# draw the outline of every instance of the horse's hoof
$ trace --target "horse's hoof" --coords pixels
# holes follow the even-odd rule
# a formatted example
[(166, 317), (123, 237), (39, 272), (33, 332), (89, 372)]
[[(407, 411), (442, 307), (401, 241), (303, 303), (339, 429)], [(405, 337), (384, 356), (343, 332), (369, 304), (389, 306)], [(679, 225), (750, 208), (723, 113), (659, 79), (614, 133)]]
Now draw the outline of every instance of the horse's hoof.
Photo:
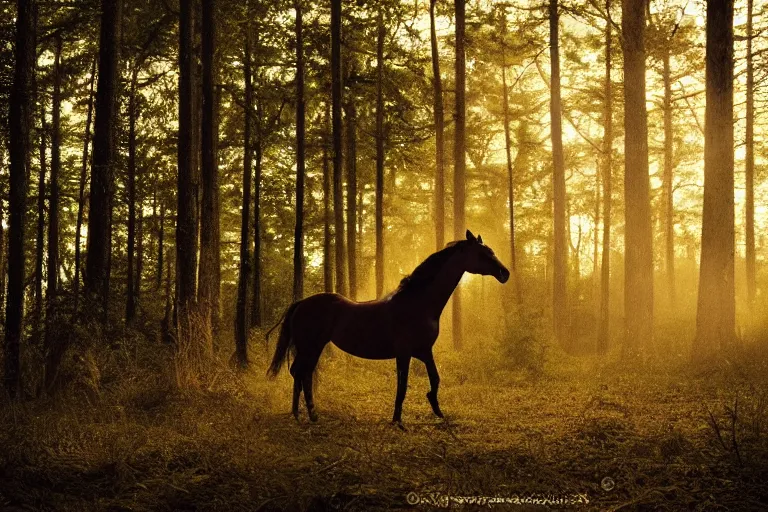
[(433, 397), (432, 393), (428, 392), (426, 395), (435, 415), (440, 418), (444, 418), (444, 416), (439, 406), (435, 397)]
[(299, 412), (297, 411), (292, 411), (292, 415), (295, 419), (298, 423), (299, 421)]
[(317, 413), (313, 410), (310, 410), (308, 414), (309, 414), (309, 418), (311, 422), (316, 422), (318, 421), (318, 417)]
[(397, 426), (400, 430), (405, 431), (407, 431), (401, 420), (393, 420), (391, 424)]

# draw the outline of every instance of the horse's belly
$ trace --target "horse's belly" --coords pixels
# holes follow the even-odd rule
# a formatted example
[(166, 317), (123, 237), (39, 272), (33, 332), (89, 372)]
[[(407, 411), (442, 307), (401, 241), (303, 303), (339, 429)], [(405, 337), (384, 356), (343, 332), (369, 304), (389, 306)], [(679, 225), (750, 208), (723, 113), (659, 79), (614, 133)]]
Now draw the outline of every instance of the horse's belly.
[(332, 340), (333, 344), (345, 352), (360, 358), (381, 360), (386, 359), (391, 359), (395, 357), (394, 347), (387, 343), (366, 343), (365, 338), (358, 341), (353, 342), (346, 340), (339, 340), (341, 341)]
[(331, 340), (334, 344), (342, 350), (352, 355), (363, 358), (370, 359), (390, 359), (395, 357), (395, 350), (393, 338), (387, 329), (372, 329), (367, 326), (359, 326), (358, 328), (352, 329), (348, 329), (342, 332), (338, 332)]

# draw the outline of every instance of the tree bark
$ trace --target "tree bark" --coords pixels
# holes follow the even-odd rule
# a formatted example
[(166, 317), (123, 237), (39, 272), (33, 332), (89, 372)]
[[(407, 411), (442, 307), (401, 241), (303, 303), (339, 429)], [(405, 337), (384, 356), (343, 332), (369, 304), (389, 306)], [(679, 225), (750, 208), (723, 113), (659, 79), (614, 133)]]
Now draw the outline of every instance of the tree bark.
[(179, 47), (179, 121), (178, 144), (178, 175), (176, 241), (177, 283), (177, 314), (180, 325), (184, 325), (187, 312), (195, 302), (196, 294), (197, 246), (197, 195), (194, 186), (193, 152), (194, 138), (192, 118), (193, 102), (192, 86), (193, 82), (192, 41), (192, 0), (180, 0)]
[(306, 168), (305, 163), (306, 146), (305, 141), (305, 133), (306, 115), (305, 110), (304, 57), (302, 0), (295, 0), (296, 17), (295, 22), (296, 48), (296, 146), (297, 150), (296, 159), (297, 165), (295, 194), (296, 192), (293, 268), (293, 297), (294, 303), (304, 297), (304, 233), (303, 229), (304, 213), (304, 192)]
[(157, 254), (156, 285), (156, 289), (160, 290), (163, 280), (164, 267), (163, 263), (165, 256), (164, 245), (165, 229), (165, 203), (161, 199), (159, 218), (157, 229), (158, 229)]
[(20, 344), (22, 333), (24, 298), (25, 264), (24, 240), (27, 187), (27, 169), (31, 147), (30, 142), (30, 132), (33, 116), (33, 86), (35, 62), (35, 0), (17, 0), (17, 8), (15, 45), (15, 63), (14, 76), (9, 99), (9, 137), (10, 175), (9, 207), (8, 274), (8, 284), (4, 339), (4, 371), (5, 387), (11, 398), (16, 398), (21, 387), (20, 356)]
[(667, 285), (669, 294), (670, 308), (675, 309), (676, 301), (675, 257), (673, 183), (674, 164), (673, 157), (672, 99), (670, 57), (669, 48), (666, 48), (663, 57), (663, 78), (664, 90), (663, 105), (664, 127), (664, 171), (663, 178), (665, 233), (665, 252)]
[(41, 321), (43, 313), (43, 292), (42, 285), (43, 281), (45, 233), (45, 215), (46, 175), (48, 171), (46, 137), (48, 130), (45, 109), (46, 101), (41, 97), (41, 103), (39, 141), (39, 168), (37, 194), (37, 230), (35, 247), (36, 251), (35, 268), (35, 296), (34, 327), (36, 334), (39, 334)]
[[(202, 107), (201, 140), (201, 181), (202, 189), (200, 231), (200, 254), (198, 299), (202, 314), (213, 332), (218, 332), (219, 325), (220, 275), (220, 229), (219, 180), (216, 150), (216, 101), (214, 87), (215, 74), (214, 59), (216, 40), (215, 28), (216, 8), (215, 0), (201, 0), (202, 49), (201, 53), (202, 69)], [(212, 352), (212, 345), (206, 349)]]
[(735, 238), (734, 225), (733, 79), (733, 0), (711, 0), (707, 5), (706, 50), (706, 101), (705, 130), (704, 193), (700, 278), (698, 297), (696, 336), (694, 343), (694, 358), (703, 359), (712, 356), (735, 341), (735, 302), (734, 269)]
[(599, 227), (601, 212), (601, 162), (599, 157), (596, 162), (595, 171), (595, 195), (593, 215), (593, 258), (592, 281), (592, 287), (591, 294), (596, 315), (599, 316), (600, 305), (599, 296), (599, 250), (600, 244)]
[(240, 368), (246, 368), (248, 364), (247, 348), (248, 330), (248, 289), (250, 269), (249, 233), (252, 167), (253, 152), (252, 147), (252, 125), (253, 93), (251, 69), (250, 28), (250, 9), (247, 9), (248, 20), (244, 30), (244, 45), (243, 64), (245, 97), (244, 112), (244, 146), (242, 200), (240, 237), (240, 253), (235, 331), (236, 360)]
[[(4, 225), (5, 219), (5, 208), (2, 197), (0, 197), (0, 310), (4, 312), (6, 285), (6, 266), (7, 262), (5, 253), (6, 247), (6, 240), (5, 242), (6, 233)], [(0, 150), (0, 159), (5, 159), (3, 154), (5, 147), (5, 141), (0, 141), (3, 146)], [(1, 325), (5, 325), (5, 320), (3, 317)]]
[(61, 167), (61, 109), (62, 95), (61, 91), (62, 79), (61, 61), (62, 55), (62, 43), (61, 36), (57, 35), (54, 39), (54, 52), (52, 110), (51, 157), (49, 206), (48, 247), (47, 274), (47, 289), (46, 293), (47, 305), (47, 319), (51, 320), (55, 312), (55, 303), (58, 286), (59, 248), (59, 178)]
[(253, 275), (253, 294), (251, 306), (251, 314), (250, 321), (251, 327), (258, 327), (262, 325), (261, 290), (261, 220), (260, 211), (262, 164), (262, 146), (261, 109), (260, 102), (257, 101), (256, 124), (256, 139), (254, 149), (255, 157), (254, 180), (254, 224), (253, 228), (254, 234)]
[(323, 255), (324, 290), (327, 294), (334, 290), (333, 282), (332, 237), (331, 226), (333, 220), (331, 217), (331, 180), (328, 149), (329, 144), (330, 126), (330, 109), (326, 108), (325, 121), (325, 129), (323, 143), (323, 202), (324, 224)]
[(171, 342), (171, 321), (173, 313), (173, 308), (172, 304), (176, 302), (171, 295), (171, 283), (172, 279), (171, 274), (171, 257), (166, 258), (165, 283), (165, 299), (164, 316), (161, 322), (161, 334), (165, 342)]
[(357, 222), (357, 110), (351, 93), (345, 106), (346, 136), (346, 177), (347, 183), (346, 206), (347, 222), (346, 229), (349, 295), (354, 301), (357, 297), (357, 242), (356, 238)]
[(625, 266), (625, 334), (624, 355), (629, 358), (639, 357), (653, 345), (653, 274), (651, 217), (649, 193), (649, 177), (645, 72), (645, 0), (623, 0), (623, 11), (622, 20), (625, 85), (624, 89), (625, 111)]
[(567, 224), (566, 209), (566, 193), (564, 156), (562, 138), (562, 112), (560, 82), (559, 39), (559, 23), (558, 0), (550, 0), (549, 7), (549, 25), (551, 72), (550, 102), (551, 136), (553, 163), (553, 205), (554, 217), (553, 228), (554, 232), (553, 273), (553, 319), (554, 333), (557, 340), (563, 344), (567, 336), (568, 305), (567, 294), (567, 272), (568, 249), (566, 235)]
[(343, 295), (347, 294), (344, 255), (345, 249), (344, 236), (342, 170), (343, 159), (342, 148), (342, 86), (341, 45), (341, 0), (331, 0), (331, 65), (332, 87), (332, 126), (333, 148), (333, 201), (335, 236), (335, 284), (336, 292)]
[(600, 287), (600, 308), (598, 324), (597, 349), (599, 353), (604, 354), (608, 351), (610, 331), (610, 266), (612, 207), (613, 106), (612, 67), (612, 22), (610, 18), (611, 0), (606, 0), (605, 57), (605, 68), (603, 108), (603, 124), (604, 130), (602, 146), (603, 223)]
[(97, 58), (94, 57), (92, 63), (89, 84), (89, 95), (83, 145), (83, 150), (81, 164), (81, 171), (79, 180), (78, 207), (75, 231), (74, 292), (74, 313), (77, 314), (79, 309), (81, 262), (81, 231), (83, 222), (85, 205), (85, 191), (89, 158), (89, 147), (91, 140), (91, 126), (93, 113), (94, 99), (94, 89), (96, 73)]
[(119, 70), (119, 50), (122, 0), (102, 0), (102, 14), (100, 34), (98, 83), (96, 97), (93, 152), (93, 159), (91, 171), (91, 189), (89, 197), (88, 247), (85, 272), (84, 287), (87, 295), (93, 303), (93, 308), (88, 309), (94, 313), (101, 312), (103, 320), (106, 320), (111, 239), (111, 202), (113, 169), (116, 155), (114, 144), (117, 126), (117, 94)]
[[(455, 107), (454, 175), (454, 239), (459, 240), (463, 239), (466, 227), (465, 216), (466, 129), (466, 107), (465, 103), (466, 93), (465, 46), (465, 18), (466, 0), (454, 0), (455, 14), (455, 74), (456, 78)], [(455, 350), (461, 350), (463, 343), (463, 338), (461, 300), (461, 289), (458, 285), (453, 294), (452, 315), (453, 343)]]
[(502, 9), (502, 76), (503, 98), (503, 114), (505, 145), (505, 152), (507, 168), (509, 213), (510, 233), (510, 269), (512, 276), (514, 289), (513, 292), (515, 304), (519, 305), (522, 301), (520, 280), (517, 265), (517, 252), (515, 240), (515, 229), (514, 206), (515, 199), (514, 190), (514, 183), (513, 162), (511, 154), (511, 136), (510, 132), (509, 95), (506, 76), (507, 69), (506, 60), (506, 43), (507, 27), (506, 10)]
[[(134, 290), (136, 306), (137, 308), (140, 303), (141, 295), (141, 286), (143, 270), (143, 257), (144, 253), (143, 246), (144, 220), (142, 198), (137, 199), (138, 205), (138, 213), (136, 221), (136, 265)], [(138, 176), (138, 189), (141, 190), (141, 180)]]
[(445, 161), (444, 138), (444, 120), (443, 89), (440, 68), (438, 44), (436, 29), (435, 11), (437, 0), (430, 0), (430, 28), (431, 56), (433, 76), (433, 108), (436, 138), (435, 210), (435, 230), (436, 250), (441, 250), (445, 244)]
[(65, 345), (55, 331), (55, 323), (58, 282), (59, 254), (59, 180), (61, 165), (61, 91), (62, 73), (61, 69), (62, 43), (61, 35), (57, 33), (54, 38), (53, 90), (52, 101), (51, 154), (49, 205), (49, 218), (47, 242), (48, 249), (47, 264), (46, 307), (44, 344), (45, 352), (45, 389), (51, 391)]
[(384, 142), (384, 111), (383, 88), (384, 40), (386, 33), (383, 18), (383, 12), (380, 5), (377, 17), (377, 77), (376, 100), (376, 174), (375, 193), (376, 197), (375, 214), (376, 249), (375, 256), (376, 284), (376, 297), (383, 297), (385, 273), (384, 260), (384, 229), (383, 212), (384, 190), (384, 165), (385, 161)]
[(746, 179), (745, 232), (745, 246), (747, 293), (748, 302), (750, 309), (754, 306), (757, 288), (756, 283), (755, 221), (754, 180), (755, 168), (754, 145), (754, 82), (753, 41), (754, 36), (753, 23), (753, 0), (747, 0), (747, 22), (746, 33), (747, 43), (746, 70), (747, 74), (746, 81), (746, 106), (745, 175)]
[[(3, 196), (5, 196), (5, 192), (4, 188), (0, 188), (3, 191), (0, 194), (0, 311), (2, 311), (3, 317), (0, 321), (0, 326), (5, 324), (4, 314), (6, 277), (6, 243), (5, 238), (6, 234), (4, 222), (6, 222), (5, 213), (5, 206)], [(0, 135), (0, 162), (5, 162), (5, 153), (7, 146), (7, 141), (3, 135)]]
[(126, 325), (132, 325), (136, 312), (136, 306), (134, 264), (136, 229), (136, 125), (138, 112), (136, 102), (138, 71), (138, 64), (134, 64), (130, 83), (128, 113), (129, 122), (128, 139), (128, 162), (127, 177), (128, 211), (127, 256), (126, 303), (125, 319)]

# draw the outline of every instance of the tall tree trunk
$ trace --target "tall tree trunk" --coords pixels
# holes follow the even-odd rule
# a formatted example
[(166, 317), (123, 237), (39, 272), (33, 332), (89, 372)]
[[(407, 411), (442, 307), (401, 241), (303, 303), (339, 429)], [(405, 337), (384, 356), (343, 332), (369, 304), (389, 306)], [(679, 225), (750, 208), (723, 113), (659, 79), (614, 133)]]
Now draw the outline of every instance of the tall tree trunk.
[(43, 310), (43, 287), (42, 289), (44, 263), (45, 215), (46, 175), (48, 171), (47, 160), (47, 152), (46, 137), (48, 130), (46, 119), (44, 94), (41, 94), (41, 102), (39, 142), (39, 166), (37, 200), (37, 228), (35, 248), (36, 249), (35, 270), (35, 295), (34, 328), (36, 333), (39, 333)]
[(674, 213), (673, 190), (673, 175), (674, 169), (673, 152), (672, 103), (670, 56), (669, 48), (666, 48), (663, 57), (663, 75), (664, 91), (663, 104), (664, 126), (664, 163), (663, 188), (664, 192), (665, 244), (666, 274), (670, 305), (673, 309), (676, 303), (675, 257), (674, 243)]
[(53, 90), (52, 103), (51, 152), (49, 207), (49, 220), (47, 242), (48, 249), (47, 264), (46, 309), (44, 345), (45, 349), (45, 386), (47, 390), (51, 390), (65, 346), (60, 340), (56, 344), (58, 336), (55, 330), (56, 302), (58, 283), (59, 253), (59, 178), (61, 166), (61, 89), (62, 75), (61, 66), (62, 44), (61, 34), (57, 33), (54, 38)]
[(27, 187), (27, 169), (31, 147), (30, 142), (30, 133), (33, 116), (33, 86), (35, 63), (35, 0), (17, 0), (17, 8), (15, 45), (15, 67), (9, 102), (9, 145), (10, 167), (9, 213), (8, 269), (8, 284), (4, 338), (4, 370), (5, 387), (11, 398), (15, 398), (21, 387), (20, 356), (20, 343), (22, 335), (24, 296), (25, 266), (24, 236)]
[(158, 225), (157, 259), (156, 289), (159, 291), (162, 285), (164, 268), (163, 263), (165, 255), (164, 247), (165, 227), (165, 203), (161, 200)]
[(745, 167), (746, 187), (745, 238), (746, 278), (748, 303), (750, 308), (754, 306), (756, 291), (755, 219), (754, 182), (755, 167), (754, 146), (754, 81), (753, 44), (754, 33), (753, 28), (753, 0), (747, 0), (747, 46), (746, 69), (747, 73), (746, 84), (746, 114)]
[(91, 191), (89, 197), (88, 247), (84, 280), (84, 288), (94, 307), (88, 309), (93, 313), (100, 311), (106, 321), (106, 306), (108, 295), (108, 280), (111, 239), (111, 202), (113, 169), (116, 155), (114, 144), (117, 127), (117, 94), (119, 70), (119, 50), (122, 0), (102, 0), (102, 9), (99, 54), (99, 68), (95, 112), (93, 159), (91, 171)]
[(48, 248), (47, 271), (47, 289), (46, 293), (47, 305), (47, 320), (52, 319), (58, 286), (59, 248), (59, 180), (61, 165), (61, 98), (62, 72), (61, 67), (62, 45), (61, 35), (57, 35), (54, 39), (55, 49), (54, 53), (52, 109), (51, 156), (49, 206), (49, 220), (47, 244)]
[(257, 99), (256, 126), (256, 139), (254, 149), (255, 157), (254, 180), (254, 224), (253, 228), (254, 242), (253, 267), (254, 276), (253, 291), (250, 322), (252, 328), (262, 326), (261, 289), (261, 224), (260, 207), (261, 201), (262, 151), (261, 104)]
[(431, 55), (433, 78), (433, 110), (435, 126), (436, 140), (435, 208), (435, 230), (436, 250), (441, 250), (445, 243), (445, 169), (443, 89), (440, 68), (438, 44), (436, 29), (435, 11), (437, 0), (430, 0), (430, 29)]
[(625, 123), (625, 288), (625, 336), (624, 355), (630, 358), (637, 357), (653, 346), (653, 271), (651, 213), (650, 209), (645, 72), (645, 50), (644, 41), (646, 0), (623, 0), (622, 28), (623, 32)]
[[(200, 255), (198, 299), (203, 316), (209, 324), (213, 332), (218, 332), (219, 323), (220, 277), (220, 228), (219, 181), (216, 150), (216, 101), (214, 87), (215, 74), (214, 61), (216, 38), (215, 31), (216, 5), (215, 0), (201, 0), (202, 48), (201, 54), (202, 68), (202, 105), (201, 146), (201, 172), (202, 194), (200, 228)], [(206, 349), (212, 352), (212, 345)]]
[[(177, 288), (176, 294), (178, 323), (184, 328), (189, 308), (194, 305), (196, 297), (197, 244), (197, 194), (194, 186), (195, 180), (193, 165), (194, 133), (192, 112), (193, 108), (193, 66), (192, 53), (193, 49), (192, 0), (180, 0), (179, 47), (179, 120), (178, 143), (178, 176), (176, 242)], [(186, 339), (185, 332), (179, 333), (180, 341)]]
[(346, 285), (344, 254), (345, 249), (344, 238), (342, 171), (343, 158), (342, 149), (342, 86), (341, 45), (341, 0), (331, 0), (331, 66), (332, 88), (332, 119), (333, 153), (333, 200), (335, 239), (335, 281), (336, 293), (347, 294)]
[(595, 308), (596, 317), (599, 316), (599, 260), (599, 252), (600, 242), (599, 229), (601, 205), (601, 194), (600, 190), (601, 184), (601, 162), (599, 157), (596, 162), (595, 173), (595, 197), (593, 215), (594, 228), (593, 231), (593, 260), (592, 283), (592, 290), (591, 295)]
[(177, 302), (171, 295), (171, 283), (172, 279), (171, 274), (171, 257), (166, 257), (165, 284), (165, 299), (164, 316), (161, 322), (161, 334), (164, 342), (171, 342), (171, 323), (173, 312), (173, 308), (172, 303)]
[(606, 0), (605, 57), (605, 68), (603, 108), (603, 124), (602, 159), (603, 167), (602, 171), (603, 191), (603, 225), (600, 288), (600, 310), (598, 324), (597, 349), (599, 353), (603, 354), (607, 352), (610, 332), (610, 273), (612, 186), (613, 116), (613, 93), (611, 73), (612, 69), (612, 22), (610, 18), (611, 0)]
[(128, 116), (129, 120), (128, 147), (127, 189), (128, 199), (128, 218), (126, 300), (125, 320), (127, 325), (132, 325), (136, 312), (136, 299), (134, 287), (135, 281), (134, 264), (136, 229), (136, 125), (138, 112), (136, 102), (138, 71), (138, 63), (135, 63), (131, 78), (129, 94)]
[[(5, 220), (5, 214), (3, 200), (0, 196), (0, 310), (2, 310), (4, 315), (5, 296), (6, 276), (6, 267), (7, 261), (5, 255), (6, 244), (5, 243), (5, 236), (6, 234), (4, 224)], [(5, 141), (0, 140), (0, 144), (2, 144), (4, 148), (0, 148), (0, 161), (3, 161), (4, 155), (3, 156)], [(5, 325), (5, 321), (4, 317), (0, 325)]]
[[(150, 228), (149, 226), (150, 239), (155, 240), (159, 237), (159, 217), (158, 206), (157, 189), (155, 186), (152, 193), (152, 212), (150, 217), (152, 221)], [(155, 271), (153, 275), (153, 280), (155, 284), (154, 289), (159, 289), (159, 286), (162, 284), (161, 279), (158, 279), (157, 264), (158, 253), (153, 242), (148, 249), (149, 253), (149, 258), (154, 261)], [(150, 179), (154, 181), (158, 178), (150, 173)]]
[[(5, 193), (4, 187), (0, 187), (0, 311), (4, 312), (6, 277), (6, 261), (5, 248), (6, 250), (5, 237), (6, 233), (4, 223), (6, 222), (5, 213), (5, 206), (3, 200)], [(0, 135), (0, 162), (5, 162), (5, 153), (7, 146), (7, 141), (4, 136)], [(4, 318), (1, 319), (0, 326), (5, 324)]]
[(346, 176), (347, 182), (346, 211), (347, 215), (346, 220), (347, 252), (349, 295), (353, 300), (357, 298), (357, 245), (356, 240), (357, 220), (357, 111), (352, 93), (345, 104), (346, 138)]
[(567, 336), (568, 305), (567, 296), (567, 269), (568, 251), (566, 235), (567, 224), (566, 209), (566, 192), (564, 158), (562, 138), (562, 111), (560, 87), (559, 32), (559, 23), (558, 0), (550, 0), (549, 7), (549, 26), (551, 70), (550, 102), (551, 136), (553, 164), (553, 205), (554, 217), (553, 228), (554, 232), (553, 291), (553, 322), (555, 338), (562, 343)]
[(514, 200), (515, 202), (514, 187), (514, 183), (513, 162), (511, 154), (511, 144), (509, 104), (509, 94), (506, 76), (507, 69), (506, 58), (506, 42), (507, 26), (506, 11), (504, 8), (502, 11), (502, 76), (503, 98), (503, 115), (505, 142), (505, 152), (507, 167), (509, 212), (510, 232), (510, 259), (514, 290), (513, 291), (515, 303), (520, 304), (522, 299), (521, 294), (521, 288), (518, 269), (517, 268), (517, 254), (515, 237)]
[(384, 25), (382, 8), (380, 5), (377, 17), (377, 77), (376, 100), (376, 174), (375, 193), (376, 197), (375, 214), (376, 249), (375, 258), (376, 280), (376, 297), (383, 297), (385, 272), (384, 263), (384, 232), (383, 211), (384, 189), (384, 165), (385, 161), (384, 144), (384, 111), (383, 88), (384, 44), (384, 40), (386, 33)]
[(325, 127), (322, 152), (323, 177), (323, 205), (324, 223), (323, 256), (324, 290), (327, 293), (332, 292), (334, 288), (333, 284), (332, 241), (331, 225), (333, 220), (331, 217), (331, 179), (328, 153), (330, 138), (330, 114), (327, 102), (326, 104)]
[[(463, 239), (466, 227), (465, 216), (465, 186), (466, 156), (466, 107), (465, 103), (466, 93), (465, 46), (465, 16), (466, 0), (454, 0), (455, 14), (455, 39), (456, 43), (455, 56), (455, 127), (454, 160), (454, 237), (457, 241)], [(455, 350), (461, 350), (463, 343), (463, 336), (461, 311), (461, 289), (458, 285), (453, 295), (452, 315), (453, 343)]]
[(297, 164), (296, 185), (295, 194), (296, 192), (293, 270), (293, 298), (294, 302), (304, 297), (304, 233), (303, 229), (304, 209), (305, 161), (306, 146), (305, 141), (305, 105), (304, 64), (302, 4), (302, 0), (295, 0), (296, 17), (295, 21), (296, 43), (296, 145), (297, 151), (296, 158)]
[(242, 199), (240, 239), (240, 253), (237, 300), (236, 305), (235, 342), (237, 363), (242, 368), (246, 368), (248, 364), (247, 348), (248, 330), (248, 290), (250, 267), (249, 232), (251, 194), (252, 162), (253, 155), (252, 146), (252, 136), (251, 132), (253, 108), (253, 93), (251, 69), (251, 60), (250, 37), (251, 31), (250, 22), (251, 8), (247, 3), (247, 19), (243, 35), (244, 41), (243, 67), (245, 95), (244, 114), (244, 146)]
[[(143, 237), (144, 231), (144, 220), (142, 199), (138, 198), (138, 209), (136, 235), (136, 265), (134, 291), (136, 304), (137, 308), (140, 303), (141, 295), (141, 286), (143, 270), (144, 250)], [(141, 191), (141, 181), (139, 177), (138, 183), (139, 183), (138, 187)]]
[(97, 58), (94, 57), (91, 67), (87, 113), (83, 144), (83, 150), (81, 164), (81, 170), (79, 182), (78, 203), (78, 207), (75, 231), (74, 293), (74, 313), (77, 314), (79, 308), (80, 286), (81, 262), (81, 231), (83, 222), (85, 205), (85, 190), (87, 178), (87, 172), (89, 160), (89, 147), (91, 140), (91, 126), (93, 113), (94, 99), (94, 87), (95, 83)]
[[(110, 235), (108, 240), (107, 253), (106, 277), (104, 287), (104, 293), (102, 302), (103, 306), (102, 317), (102, 321), (105, 325), (108, 321), (109, 303), (110, 294), (109, 296), (112, 271), (112, 264), (113, 252), (112, 239), (111, 235), (114, 217), (114, 191), (113, 193), (113, 197), (110, 197), (109, 206), (108, 227)], [(116, 134), (116, 141), (118, 136)]]
[(704, 190), (700, 278), (698, 297), (696, 336), (694, 343), (694, 358), (706, 358), (735, 341), (734, 234), (733, 73), (733, 0), (711, 0), (707, 5), (706, 50), (706, 92)]

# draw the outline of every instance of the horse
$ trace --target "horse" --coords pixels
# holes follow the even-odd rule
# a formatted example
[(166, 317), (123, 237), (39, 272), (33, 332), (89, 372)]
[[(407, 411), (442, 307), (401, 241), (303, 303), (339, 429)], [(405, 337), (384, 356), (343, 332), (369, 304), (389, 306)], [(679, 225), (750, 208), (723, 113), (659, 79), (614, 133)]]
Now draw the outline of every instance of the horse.
[(438, 402), (439, 377), (432, 350), (439, 333), (439, 321), (442, 311), (465, 272), (494, 277), (502, 284), (507, 282), (511, 273), (498, 259), (491, 248), (483, 244), (481, 235), (476, 237), (467, 229), (466, 240), (455, 241), (429, 256), (409, 275), (402, 279), (397, 289), (381, 299), (367, 302), (355, 302), (335, 293), (319, 293), (300, 300), (290, 305), (283, 317), (267, 334), (282, 324), (273, 358), (267, 372), (269, 377), (274, 378), (279, 372), (290, 353), (294, 358), (289, 370), (294, 379), (293, 388), (292, 414), (298, 421), (300, 396), (303, 391), (310, 421), (314, 422), (318, 419), (313, 398), (313, 374), (324, 347), (330, 342), (349, 354), (362, 358), (377, 360), (396, 360), (397, 389), (392, 423), (404, 429), (402, 422), (402, 406), (405, 398), (411, 358), (416, 358), (425, 365), (430, 384), (427, 398), (435, 415), (444, 418)]

